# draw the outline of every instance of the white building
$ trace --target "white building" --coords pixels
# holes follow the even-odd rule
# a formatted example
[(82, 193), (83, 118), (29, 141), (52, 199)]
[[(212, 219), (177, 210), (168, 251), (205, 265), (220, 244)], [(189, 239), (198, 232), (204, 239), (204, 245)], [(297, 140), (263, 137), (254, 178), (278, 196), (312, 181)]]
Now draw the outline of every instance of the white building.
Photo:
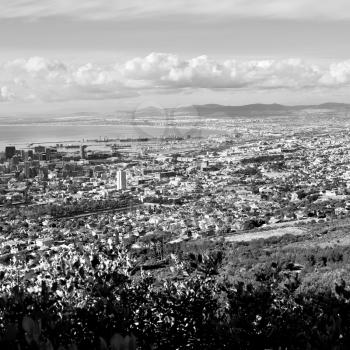
[(120, 190), (126, 189), (126, 172), (122, 170), (119, 170), (117, 173), (117, 189)]

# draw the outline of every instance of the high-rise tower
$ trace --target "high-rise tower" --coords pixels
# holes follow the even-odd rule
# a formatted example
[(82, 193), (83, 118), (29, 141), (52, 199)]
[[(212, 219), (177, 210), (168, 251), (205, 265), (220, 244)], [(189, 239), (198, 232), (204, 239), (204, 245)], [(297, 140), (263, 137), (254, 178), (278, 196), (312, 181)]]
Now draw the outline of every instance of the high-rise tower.
[(122, 170), (119, 170), (117, 173), (117, 189), (120, 190), (126, 189), (126, 172)]

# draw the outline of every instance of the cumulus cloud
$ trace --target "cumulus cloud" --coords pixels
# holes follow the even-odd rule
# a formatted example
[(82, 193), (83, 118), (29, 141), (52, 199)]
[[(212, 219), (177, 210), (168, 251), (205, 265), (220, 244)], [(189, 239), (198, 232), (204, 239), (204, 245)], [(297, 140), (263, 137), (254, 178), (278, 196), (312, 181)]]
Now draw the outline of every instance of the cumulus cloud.
[(189, 90), (203, 89), (238, 89), (242, 88), (254, 90), (279, 89), (289, 89), (294, 90), (320, 88), (339, 88), (350, 85), (350, 61), (335, 62), (327, 66), (321, 66), (298, 59), (264, 60), (254, 60), (242, 61), (231, 59), (220, 61), (214, 60), (204, 55), (185, 60), (175, 54), (157, 53), (152, 53), (147, 56), (134, 58), (123, 63), (104, 65), (100, 65), (88, 62), (80, 65), (37, 57), (26, 59), (18, 59), (0, 64), (0, 101), (31, 101), (35, 100), (50, 101), (57, 101), (91, 99), (114, 99), (138, 96), (150, 91), (160, 93)]
[(25, 18), (66, 17), (76, 19), (89, 20), (126, 19), (149, 16), (175, 15), (196, 15), (245, 17), (296, 19), (306, 18), (331, 20), (350, 19), (350, 4), (348, 0), (321, 1), (317, 0), (222, 0), (218, 1), (206, 0), (174, 0), (170, 1), (154, 0), (146, 2), (142, 0), (67, 0), (1, 0), (0, 5), (0, 18)]

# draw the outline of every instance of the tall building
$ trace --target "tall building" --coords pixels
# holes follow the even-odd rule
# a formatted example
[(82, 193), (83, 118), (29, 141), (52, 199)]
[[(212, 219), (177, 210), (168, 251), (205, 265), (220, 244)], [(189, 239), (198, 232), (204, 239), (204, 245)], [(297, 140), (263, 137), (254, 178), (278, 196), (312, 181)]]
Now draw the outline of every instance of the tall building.
[(16, 151), (16, 150), (15, 146), (6, 146), (5, 151), (5, 153), (6, 159), (10, 159), (15, 155)]
[(15, 166), (19, 164), (19, 160), (18, 156), (14, 155), (11, 159), (10, 161), (11, 165), (11, 166)]
[(47, 156), (46, 153), (41, 153), (37, 154), (37, 157), (39, 161), (45, 161), (47, 160)]
[(52, 148), (46, 148), (46, 160), (49, 161), (51, 160), (52, 155), (56, 150)]
[(87, 146), (85, 145), (81, 145), (80, 148), (80, 158), (82, 159), (86, 159), (86, 150), (85, 150)]
[(126, 189), (126, 172), (121, 170), (117, 172), (117, 189), (120, 190)]
[(30, 178), (31, 173), (30, 170), (31, 162), (27, 161), (25, 161), (24, 164), (24, 173), (26, 178)]

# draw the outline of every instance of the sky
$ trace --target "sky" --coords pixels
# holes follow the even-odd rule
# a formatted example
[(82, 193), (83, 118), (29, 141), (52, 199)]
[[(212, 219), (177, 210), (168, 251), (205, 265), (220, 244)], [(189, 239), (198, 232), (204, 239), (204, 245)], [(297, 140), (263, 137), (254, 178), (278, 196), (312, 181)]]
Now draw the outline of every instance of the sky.
[(350, 2), (346, 0), (323, 2), (316, 0), (149, 0), (0, 0), (0, 114), (23, 113), (95, 111), (109, 111), (138, 108), (145, 106), (175, 107), (181, 105), (216, 103), (231, 105), (258, 103), (310, 104), (328, 102), (350, 102), (350, 47), (347, 36), (350, 31)]

